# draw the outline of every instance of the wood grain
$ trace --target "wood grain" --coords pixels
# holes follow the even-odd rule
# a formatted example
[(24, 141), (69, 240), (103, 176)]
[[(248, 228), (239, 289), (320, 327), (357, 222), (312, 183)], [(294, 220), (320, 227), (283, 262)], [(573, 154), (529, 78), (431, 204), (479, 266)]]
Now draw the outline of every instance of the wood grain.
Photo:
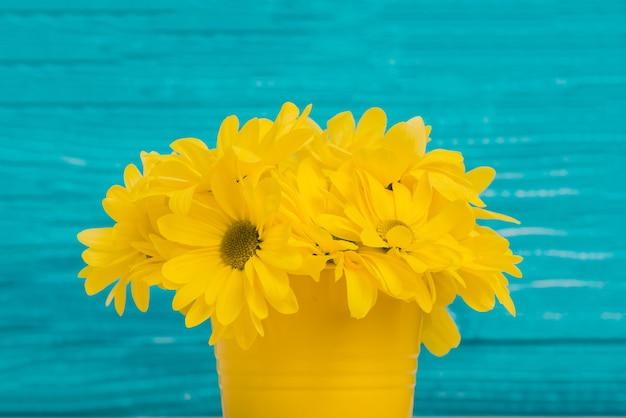
[(351, 110), (357, 115), (372, 105), (384, 107), (391, 123), (420, 114), (433, 128), (431, 148), (441, 147), (463, 151), (468, 168), (491, 164), (499, 175), (484, 195), (489, 207), (522, 219), (522, 226), (493, 224), (524, 258), (524, 279), (512, 281), (511, 290), (519, 312), (514, 320), (500, 308), (488, 314), (474, 313), (458, 302), (452, 308), (463, 336), (462, 346), (443, 359), (421, 354), (415, 410), (418, 415), (626, 415), (626, 259), (623, 170), (626, 163), (626, 74), (626, 3), (621, 1), (575, 2), (562, 0), (413, 2), (406, 0), (293, 3), (284, 1), (253, 2), (60, 0), (0, 1), (0, 160), (0, 228), (3, 238), (0, 246), (0, 416), (52, 416), (219, 415), (219, 395), (208, 327), (185, 330), (181, 316), (170, 310), (170, 294), (153, 292), (150, 312), (141, 315), (131, 307), (123, 319), (104, 307), (104, 295), (87, 297), (76, 274), (82, 265), (76, 233), (84, 228), (110, 225), (99, 204), (109, 185), (121, 182), (123, 166), (137, 161), (140, 149), (167, 152), (170, 141), (193, 135), (213, 145), (220, 120), (228, 115), (272, 117), (285, 100), (314, 105), (313, 117), (322, 122), (339, 111)]

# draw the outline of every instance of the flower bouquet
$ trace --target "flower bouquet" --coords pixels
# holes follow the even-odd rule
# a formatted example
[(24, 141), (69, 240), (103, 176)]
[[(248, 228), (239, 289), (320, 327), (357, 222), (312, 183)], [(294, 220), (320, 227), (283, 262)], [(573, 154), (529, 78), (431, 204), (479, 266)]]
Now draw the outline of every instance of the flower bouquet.
[(504, 272), (521, 278), (517, 265), (522, 258), (512, 254), (507, 240), (476, 221), (487, 218), (517, 223), (513, 218), (486, 210), (479, 195), (495, 177), (495, 170), (484, 166), (466, 172), (461, 153), (440, 149), (426, 152), (430, 129), (419, 116), (386, 129), (386, 114), (379, 108), (368, 109), (357, 123), (348, 111), (329, 119), (324, 130), (309, 117), (311, 105), (301, 113), (293, 103), (285, 103), (274, 121), (255, 117), (240, 127), (236, 116), (227, 117), (220, 126), (215, 149), (196, 138), (182, 138), (171, 143), (172, 154), (141, 153), (142, 170), (131, 164), (124, 170), (124, 185), (112, 185), (103, 201), (104, 210), (115, 222), (113, 227), (89, 229), (78, 233), (78, 239), (88, 247), (82, 254), (87, 266), (79, 273), (90, 296), (112, 286), (105, 304), (113, 303), (119, 315), (124, 313), (128, 286), (137, 309), (147, 311), (152, 286), (173, 291), (172, 309), (181, 312), (188, 328), (210, 321), (212, 333), (209, 341), (215, 348), (225, 417), (411, 417), (418, 353), (422, 342), (431, 353), (441, 356), (460, 343), (460, 335), (446, 308), (458, 295), (477, 312), (493, 309), (496, 299), (513, 315), (515, 311)]

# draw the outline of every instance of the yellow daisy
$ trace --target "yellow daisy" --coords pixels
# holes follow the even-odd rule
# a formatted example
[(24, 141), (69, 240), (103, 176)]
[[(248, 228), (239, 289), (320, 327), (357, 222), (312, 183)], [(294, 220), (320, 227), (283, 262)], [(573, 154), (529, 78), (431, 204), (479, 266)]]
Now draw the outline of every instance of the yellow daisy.
[(116, 281), (106, 300), (107, 307), (114, 299), (115, 308), (119, 315), (123, 314), (125, 308), (127, 287), (130, 283), (132, 297), (139, 310), (147, 311), (149, 303), (149, 289), (151, 285), (162, 284), (161, 267), (165, 258), (169, 256), (171, 246), (160, 237), (156, 225), (156, 220), (162, 215), (169, 212), (166, 199), (161, 196), (151, 197), (137, 201), (133, 199), (134, 189), (142, 180), (142, 176), (137, 168), (132, 164), (126, 167), (124, 174), (125, 187), (117, 185), (110, 188), (102, 205), (107, 213), (117, 223), (112, 227), (87, 229), (78, 234), (79, 241), (89, 247), (83, 253), (83, 259), (88, 265), (80, 271), (79, 277), (85, 278), (85, 287), (87, 294), (92, 295), (100, 292)]
[[(501, 241), (495, 246), (495, 237), (486, 238), (475, 219), (495, 219), (518, 222), (513, 218), (486, 210), (479, 195), (495, 177), (495, 170), (483, 166), (466, 173), (461, 153), (439, 149), (427, 153), (425, 148), (430, 130), (419, 117), (394, 125), (385, 133), (386, 118), (382, 110), (374, 108), (366, 111), (356, 128), (351, 114), (346, 112), (331, 119), (325, 132), (310, 144), (311, 154), (321, 164), (328, 167), (325, 172), (333, 184), (326, 197), (328, 202), (339, 200), (332, 210), (329, 203), (315, 221), (325, 227), (335, 237), (359, 244), (359, 265), (375, 275), (380, 289), (398, 298), (412, 291), (422, 300), (420, 304), (425, 311), (424, 344), (435, 354), (442, 355), (460, 342), (460, 335), (446, 308), (459, 293), (471, 307), (481, 310), (492, 309), (496, 297), (513, 314), (514, 307), (508, 293), (507, 282), (502, 270), (518, 276), (520, 271), (514, 266), (522, 259), (510, 253), (507, 240), (497, 236)], [(360, 273), (360, 289), (353, 288), (354, 305), (367, 306), (375, 300), (371, 296), (372, 283), (367, 274)], [(389, 272), (406, 266), (410, 265), (410, 272), (400, 275)], [(397, 280), (405, 277), (405, 292), (401, 292)], [(420, 291), (410, 286), (416, 283), (420, 284)], [(493, 253), (495, 247), (502, 251)], [(381, 266), (388, 270), (381, 273)]]
[(450, 231), (463, 221), (463, 205), (451, 203), (438, 212), (431, 213), (432, 192), (428, 183), (424, 182), (413, 192), (397, 181), (389, 189), (380, 184), (369, 174), (358, 170), (351, 175), (336, 173), (333, 183), (346, 201), (342, 214), (321, 214), (316, 220), (335, 237), (362, 244), (359, 251), (367, 267), (380, 279), (380, 289), (394, 297), (403, 299), (414, 298), (427, 313), (432, 308), (434, 297), (424, 272), (460, 267), (465, 251), (451, 236)]
[(291, 220), (293, 234), (292, 241), (301, 251), (303, 258), (303, 265), (298, 272), (319, 280), (322, 270), (331, 270), (336, 281), (345, 280), (346, 284), (349, 311), (352, 317), (363, 318), (376, 302), (380, 284), (369, 259), (377, 255), (365, 256), (359, 252), (359, 247), (355, 241), (344, 239), (321, 227), (317, 222), (318, 215), (341, 206), (341, 202), (330, 194), (330, 181), (325, 177), (319, 164), (310, 157), (299, 162), (295, 173), (288, 171), (275, 176), (283, 191), (283, 201), (281, 209), (286, 219)]
[(409, 169), (417, 164), (424, 156), (426, 144), (429, 140), (430, 127), (425, 126), (421, 117), (415, 117), (405, 122), (397, 123), (385, 132), (387, 121), (384, 111), (379, 108), (371, 108), (364, 113), (355, 127), (353, 115), (349, 112), (342, 112), (328, 121), (326, 130), (316, 136), (315, 140), (308, 147), (309, 154), (317, 159), (323, 166), (336, 170), (347, 165), (367, 171), (382, 184), (386, 185), (399, 180)]
[[(486, 311), (493, 309), (496, 298), (508, 311), (511, 315), (515, 315), (515, 307), (508, 291), (508, 281), (503, 271), (515, 277), (521, 277), (521, 272), (516, 265), (522, 261), (521, 257), (512, 254), (507, 241), (489, 228), (475, 225), (470, 228), (458, 228), (452, 231), (455, 238), (467, 251), (460, 267), (455, 270), (445, 270), (431, 273), (436, 296), (436, 301), (432, 311), (424, 315), (422, 341), (428, 350), (435, 355), (442, 356), (459, 345), (461, 337), (454, 321), (445, 307), (453, 302), (458, 293), (473, 310)], [(503, 220), (518, 221), (502, 215), (494, 214)], [(471, 213), (465, 216), (471, 219)]]
[(156, 153), (142, 153), (142, 159), (145, 165), (150, 163), (151, 169), (141, 185), (141, 196), (166, 195), (169, 199), (169, 206), (174, 213), (187, 214), (193, 197), (196, 192), (204, 192), (210, 190), (210, 180), (217, 158), (216, 150), (208, 148), (204, 142), (196, 138), (182, 138), (173, 142), (170, 146), (175, 153), (168, 155), (160, 155)]
[(472, 256), (465, 259), (461, 267), (456, 270), (447, 270), (431, 273), (436, 295), (436, 301), (431, 312), (425, 314), (422, 332), (422, 341), (429, 351), (438, 356), (442, 356), (448, 353), (450, 349), (457, 347), (460, 342), (460, 334), (449, 312), (444, 308), (453, 302), (457, 294), (461, 296), (465, 303), (473, 309), (482, 312), (494, 309), (496, 298), (507, 310), (511, 315), (515, 315), (515, 307), (509, 293), (507, 279), (502, 272), (506, 272), (514, 277), (521, 277), (521, 270), (515, 265), (522, 261), (521, 257), (512, 254), (508, 246), (508, 241), (489, 228), (476, 226), (466, 237), (460, 240), (460, 244), (464, 246)]
[(307, 106), (301, 115), (297, 106), (287, 101), (282, 107), (274, 121), (263, 118), (254, 118), (249, 120), (239, 130), (239, 121), (236, 116), (230, 116), (223, 121), (219, 130), (216, 150), (219, 156), (231, 152), (235, 154), (238, 162), (238, 173), (244, 177), (254, 174), (261, 175), (265, 169), (274, 168), (280, 165), (288, 165), (293, 156), (297, 154), (302, 147), (310, 141), (319, 129), (308, 117), (311, 110), (311, 105)]
[(262, 320), (269, 316), (268, 304), (278, 312), (285, 314), (294, 313), (299, 307), (289, 283), (288, 272), (297, 270), (302, 262), (300, 254), (288, 245), (291, 232), (289, 224), (277, 218), (282, 193), (276, 181), (268, 176), (257, 181), (239, 176), (236, 171), (236, 156), (227, 153), (216, 166), (217, 175), (212, 176), (211, 186), (212, 192), (211, 198), (192, 203), (188, 215), (174, 214), (166, 215), (158, 221), (159, 229), (165, 238), (190, 247), (188, 251), (167, 261), (163, 267), (163, 273), (169, 281), (176, 284), (172, 308), (179, 311), (193, 303), (186, 315), (186, 325), (193, 326), (213, 317), (215, 341), (226, 328), (241, 329), (244, 334), (234, 333), (241, 345), (250, 346), (257, 334), (263, 335)]
[(433, 189), (440, 193), (449, 200), (464, 199), (477, 206), (484, 206), (475, 189), (472, 181), (482, 181), (495, 171), (484, 166), (472, 174), (466, 173), (461, 153), (453, 151), (438, 149), (426, 153), (426, 145), (430, 140), (431, 127), (425, 125), (422, 117), (415, 117), (405, 122), (399, 122), (386, 131), (386, 116), (383, 110), (378, 108), (371, 108), (364, 113), (355, 128), (354, 118), (350, 112), (341, 113), (328, 121), (327, 130), (318, 136), (311, 146), (311, 154), (317, 157), (321, 163), (335, 169), (344, 169), (357, 168), (367, 172), (385, 186), (399, 181), (411, 189), (425, 176)]

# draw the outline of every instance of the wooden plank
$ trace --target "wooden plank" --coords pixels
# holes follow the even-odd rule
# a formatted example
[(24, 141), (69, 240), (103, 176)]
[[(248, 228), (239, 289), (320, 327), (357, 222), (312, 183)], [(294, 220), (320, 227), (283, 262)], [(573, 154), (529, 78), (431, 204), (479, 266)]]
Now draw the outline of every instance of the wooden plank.
[[(449, 92), (437, 86), (455, 84), (454, 96), (494, 99), (495, 92), (499, 101), (510, 100), (518, 104), (526, 98), (535, 100), (528, 90), (562, 88), (599, 83), (619, 83), (624, 80), (619, 68), (621, 40), (626, 34), (623, 25), (613, 24), (623, 17), (623, 10), (592, 9), (587, 19), (600, 18), (608, 23), (603, 26), (585, 26), (586, 36), (576, 36), (571, 30), (584, 19), (576, 8), (571, 15), (544, 14), (540, 3), (523, 9), (527, 20), (511, 21), (506, 19), (509, 9), (495, 9), (481, 19), (490, 19), (490, 25), (479, 25), (469, 34), (462, 34), (463, 25), (447, 27), (441, 19), (451, 19), (449, 7), (435, 10), (434, 16), (416, 16), (413, 10), (387, 11), (383, 18), (392, 19), (420, 18), (423, 24), (415, 26), (418, 33), (429, 34), (427, 43), (420, 36), (392, 39), (399, 49), (411, 52), (405, 59), (379, 56), (372, 62), (374, 73), (366, 74), (358, 71), (359, 61), (354, 59), (367, 52), (361, 47), (354, 51), (344, 51), (327, 44), (315, 45), (313, 32), (292, 32), (293, 15), (276, 12), (275, 22), (267, 15), (257, 19), (254, 9), (244, 16), (228, 14), (216, 7), (179, 8), (160, 15), (142, 14), (114, 15), (68, 15), (46, 17), (37, 15), (0, 15), (3, 47), (0, 59), (0, 77), (11, 103), (74, 103), (112, 102), (145, 103), (172, 100), (192, 102), (216, 94), (216, 87), (224, 83), (231, 88), (247, 84), (247, 88), (254, 90), (256, 82), (273, 84), (274, 90), (293, 75), (316, 65), (312, 55), (295, 55), (312, 46), (311, 53), (327, 51), (329, 60), (352, 72), (353, 76), (343, 81), (354, 85), (355, 94), (366, 92), (365, 98), (387, 93), (386, 84), (369, 82), (371, 77), (382, 80), (393, 74), (398, 83), (433, 100), (450, 100)], [(504, 59), (493, 61), (488, 54), (475, 54), (478, 42), (482, 49), (505, 52)], [(378, 49), (384, 49), (385, 36), (374, 31), (368, 40)], [(47, 88), (44, 96), (31, 87), (34, 73)], [(456, 3), (454, 11), (476, 17), (479, 11)], [(333, 20), (318, 19), (312, 29), (321, 30), (332, 28)], [(559, 106), (551, 95), (546, 95), (547, 102), (536, 100), (532, 107)], [(415, 72), (429, 74), (429, 78), (416, 85), (412, 77)], [(296, 16), (295, 22), (307, 25), (307, 18)], [(471, 83), (457, 83), (461, 77), (475, 80)], [(347, 23), (354, 25), (363, 23), (356, 17)], [(603, 41), (600, 45), (594, 40), (601, 35)], [(487, 74), (482, 70), (486, 65), (492, 69)], [(381, 19), (373, 14), (367, 20)], [(328, 83), (322, 77), (317, 82)], [(580, 59), (582, 51), (587, 59)]]
[(525, 258), (523, 280), (511, 280), (519, 317), (512, 319), (500, 308), (486, 315), (473, 312), (458, 303), (452, 307), (463, 336), (462, 346), (443, 359), (421, 354), (415, 413), (475, 415), (626, 415), (626, 326), (624, 264), (626, 260), (623, 172), (626, 153), (623, 114), (626, 103), (624, 2), (513, 1), (508, 3), (449, 0), (419, 8), (410, 2), (310, 2), (306, 4), (261, 2), (234, 10), (230, 3), (197, 1), (5, 0), (0, 5), (0, 181), (0, 228), (4, 239), (0, 245), (0, 375), (11, 377), (0, 382), (0, 415), (198, 415), (219, 415), (219, 398), (212, 351), (206, 344), (208, 326), (185, 330), (181, 315), (171, 311), (168, 292), (153, 292), (151, 310), (144, 316), (131, 307), (123, 319), (104, 306), (105, 295), (87, 297), (76, 274), (82, 265), (76, 233), (84, 228), (111, 224), (99, 206), (107, 187), (121, 181), (123, 165), (137, 161), (140, 149), (168, 152), (167, 144), (177, 137), (197, 136), (212, 144), (220, 120), (227, 115), (274, 116), (283, 100), (315, 104), (313, 115), (320, 121), (348, 108), (358, 114), (371, 105), (383, 106), (393, 122), (419, 114), (434, 126), (432, 146), (462, 150), (469, 166), (494, 165), (500, 175), (485, 194), (489, 207), (521, 218), (521, 227), (493, 223)]
[[(531, 343), (522, 345), (511, 344), (495, 345), (479, 343), (467, 345), (442, 359), (433, 359), (426, 355), (421, 356), (416, 395), (416, 412), (421, 415), (442, 413), (472, 415), (550, 415), (554, 414), (567, 415), (619, 415), (626, 395), (624, 375), (626, 371), (624, 346), (621, 342), (599, 344), (583, 341), (577, 343), (568, 341), (536, 345)], [(514, 359), (507, 354), (513, 350), (516, 354)], [(613, 382), (607, 385), (606, 377)], [(607, 355), (612, 361), (605, 361)]]
[(112, 2), (105, 0), (91, 0), (87, 2), (79, 0), (67, 0), (50, 2), (46, 0), (30, 0), (26, 1), (16, 0), (4, 0), (0, 6), (0, 13), (5, 14), (35, 14), (58, 13), (65, 13), (69, 14), (78, 12), (93, 13), (109, 13), (119, 11), (138, 11), (142, 13), (148, 13), (153, 10), (170, 10), (176, 6), (176, 2), (169, 0), (154, 0), (148, 3), (141, 0), (128, 0)]

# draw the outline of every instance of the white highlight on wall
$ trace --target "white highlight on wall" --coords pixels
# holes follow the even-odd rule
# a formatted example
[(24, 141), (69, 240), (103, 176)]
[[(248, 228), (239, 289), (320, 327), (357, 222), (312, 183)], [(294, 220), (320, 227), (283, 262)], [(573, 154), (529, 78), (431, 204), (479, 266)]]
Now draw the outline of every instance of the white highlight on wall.
[(602, 260), (611, 258), (615, 255), (611, 252), (583, 252), (563, 250), (553, 249), (546, 250), (541, 250), (535, 251), (535, 255), (564, 258), (566, 259), (585, 260)]
[(514, 291), (531, 288), (537, 289), (554, 288), (594, 288), (599, 289), (604, 287), (605, 282), (599, 281), (587, 281), (575, 279), (546, 279), (544, 280), (537, 280), (522, 284), (513, 283), (509, 285), (509, 290)]
[(545, 320), (553, 320), (558, 321), (562, 319), (565, 314), (564, 314), (557, 312), (544, 312), (543, 316), (541, 317)]
[(79, 166), (86, 166), (87, 164), (86, 160), (78, 158), (66, 156), (61, 156), (61, 160), (69, 164)]
[(172, 337), (155, 337), (151, 339), (154, 344), (170, 344), (174, 342), (174, 338)]
[(521, 198), (550, 197), (562, 196), (573, 195), (578, 195), (579, 193), (578, 189), (566, 188), (560, 188), (558, 189), (547, 189), (529, 190), (525, 190), (519, 189), (514, 192), (515, 197)]
[(518, 228), (508, 228), (498, 229), (497, 232), (504, 237), (538, 235), (543, 236), (566, 236), (568, 231), (541, 227), (520, 227)]
[(601, 319), (606, 320), (614, 320), (618, 321), (623, 319), (624, 318), (624, 314), (616, 312), (603, 312), (601, 315)]

